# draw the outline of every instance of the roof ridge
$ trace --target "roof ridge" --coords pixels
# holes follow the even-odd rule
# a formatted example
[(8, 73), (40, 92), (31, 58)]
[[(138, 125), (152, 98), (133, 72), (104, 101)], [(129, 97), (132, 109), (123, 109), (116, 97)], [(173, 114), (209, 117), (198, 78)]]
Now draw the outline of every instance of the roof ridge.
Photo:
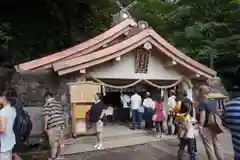
[[(214, 77), (216, 73), (215, 71), (211, 70), (212, 71), (206, 70), (205, 66), (188, 57), (183, 53), (175, 48), (173, 48), (173, 46), (165, 40), (152, 29), (151, 28), (147, 28), (139, 33), (119, 43), (109, 47), (103, 49), (96, 52), (92, 52), (92, 53), (83, 57), (80, 57), (63, 62), (58, 62), (53, 65), (55, 71), (63, 70), (66, 68), (74, 67), (80, 65), (79, 63), (84, 63), (84, 64), (95, 60), (96, 59), (103, 58), (107, 56), (106, 53), (113, 54), (131, 46), (146, 38), (150, 36), (154, 41), (150, 41), (154, 44), (155, 40), (157, 44), (160, 44), (166, 52), (163, 52), (169, 56), (169, 54), (173, 54), (173, 57), (171, 55), (170, 57), (180, 59), (177, 61), (183, 61), (182, 66), (184, 63), (188, 66), (192, 66), (197, 69), (193, 72), (197, 72), (197, 70), (200, 70), (205, 75), (203, 76), (209, 75), (210, 77)], [(184, 54), (185, 59), (180, 57), (179, 52), (183, 56)], [(170, 53), (166, 53), (167, 50)], [(171, 50), (175, 49), (175, 51)]]
[(15, 66), (15, 68), (17, 71), (22, 70), (29, 70), (43, 66), (58, 60), (65, 58), (74, 54), (77, 52), (82, 51), (90, 47), (95, 45), (101, 41), (103, 41), (107, 39), (108, 37), (112, 36), (128, 26), (136, 26), (137, 24), (134, 20), (130, 19), (127, 19), (112, 27), (108, 30), (86, 41), (74, 46), (69, 48), (55, 53), (47, 56), (42, 57), (38, 59), (23, 63)]

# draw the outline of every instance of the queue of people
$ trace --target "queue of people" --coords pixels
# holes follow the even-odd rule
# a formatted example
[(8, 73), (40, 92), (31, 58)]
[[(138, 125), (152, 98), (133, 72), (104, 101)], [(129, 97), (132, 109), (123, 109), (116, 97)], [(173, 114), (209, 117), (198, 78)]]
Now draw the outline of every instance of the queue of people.
[[(185, 147), (188, 146), (189, 160), (196, 160), (197, 150), (196, 136), (200, 135), (208, 157), (208, 160), (223, 160), (223, 155), (220, 148), (218, 137), (224, 130), (220, 116), (217, 110), (217, 103), (215, 100), (208, 98), (208, 94), (212, 91), (210, 87), (204, 85), (199, 87), (198, 94), (198, 110), (197, 112), (191, 99), (187, 98), (187, 94), (185, 90), (178, 95), (172, 90), (170, 92), (170, 96), (168, 100), (168, 114), (166, 118), (164, 108), (161, 95), (159, 95), (152, 98), (150, 93), (146, 92), (144, 100), (136, 91), (131, 97), (126, 94), (122, 94), (121, 98), (124, 108), (127, 113), (124, 113), (124, 120), (128, 121), (131, 113), (132, 117), (132, 122), (131, 129), (142, 129), (142, 119), (145, 118), (145, 130), (152, 131), (155, 126), (157, 138), (162, 138), (164, 131), (163, 121), (167, 120), (168, 134), (172, 135), (175, 132), (179, 139), (178, 159), (183, 160), (183, 155)], [(60, 102), (54, 99), (52, 93), (49, 92), (45, 94), (45, 103), (43, 109), (44, 125), (44, 129), (48, 137), (51, 150), (51, 154), (49, 160), (53, 160), (64, 159), (63, 152), (64, 148), (63, 137), (64, 120), (63, 115), (63, 107)], [(14, 132), (14, 127), (17, 114), (16, 109), (11, 104), (11, 93), (6, 91), (0, 93), (0, 103), (3, 107), (0, 111), (0, 160), (12, 160), (12, 155), (17, 140), (16, 135)], [(235, 154), (235, 160), (240, 160), (240, 152), (238, 140), (239, 136), (238, 125), (239, 127), (238, 117), (240, 98), (229, 101), (226, 105), (223, 121), (229, 129), (232, 134), (233, 147)], [(103, 119), (107, 106), (102, 102), (103, 96), (98, 92), (95, 96), (95, 101), (92, 105), (89, 111), (89, 120), (96, 132), (97, 144), (93, 147), (98, 150), (103, 149)]]
[[(143, 118), (145, 120), (145, 124), (144, 129), (150, 132), (154, 129), (154, 126), (156, 129), (157, 137), (162, 137), (162, 134), (164, 131), (163, 121), (165, 120), (164, 107), (163, 108), (162, 98), (159, 94), (153, 98), (150, 97), (152, 97), (149, 91), (145, 93), (145, 97), (143, 100), (137, 91), (131, 97), (125, 94), (121, 94), (121, 99), (123, 106), (128, 106), (129, 110), (127, 110), (131, 113), (132, 117), (132, 122), (131, 129), (135, 130), (136, 129), (141, 129), (143, 128), (142, 123)], [(129, 114), (127, 114), (128, 116), (128, 120), (129, 118)]]
[[(189, 160), (196, 160), (197, 150), (196, 136), (200, 135), (207, 154), (209, 160), (223, 160), (223, 156), (221, 151), (219, 145), (218, 135), (225, 130), (221, 127), (220, 116), (217, 110), (217, 104), (216, 100), (210, 99), (209, 100), (208, 95), (211, 91), (211, 88), (204, 85), (199, 87), (198, 94), (198, 108), (197, 112), (192, 100), (187, 97), (187, 92), (185, 91), (179, 92), (177, 96), (173, 90), (170, 91), (170, 96), (168, 100), (167, 130), (169, 135), (176, 134), (179, 139), (179, 144), (178, 159), (182, 160), (185, 147), (188, 146)], [(152, 100), (150, 93), (146, 92), (145, 98), (142, 100), (141, 96), (137, 93), (133, 94), (127, 104), (130, 106), (132, 113), (132, 129), (142, 129), (141, 122), (143, 116), (145, 120), (145, 130), (151, 131), (155, 126), (156, 130), (157, 137), (162, 137), (162, 133), (164, 133), (163, 123), (165, 119), (164, 108), (162, 101), (162, 97), (154, 98)], [(142, 109), (144, 109), (144, 114), (140, 114)], [(211, 118), (213, 121), (209, 122)], [(212, 122), (214, 121), (218, 121), (220, 122)], [(172, 130), (175, 128), (175, 131)]]

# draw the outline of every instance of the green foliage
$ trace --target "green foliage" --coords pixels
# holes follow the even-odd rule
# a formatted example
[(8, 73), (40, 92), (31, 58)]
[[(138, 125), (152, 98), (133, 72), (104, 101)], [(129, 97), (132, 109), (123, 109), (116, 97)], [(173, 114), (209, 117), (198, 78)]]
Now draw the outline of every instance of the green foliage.
[[(9, 53), (8, 58), (4, 63), (5, 64), (12, 65), (38, 58), (67, 48), (88, 38), (101, 32), (102, 30), (107, 28), (111, 20), (110, 13), (113, 12), (114, 7), (107, 0), (103, 1), (91, 0), (74, 0), (70, 1), (58, 0), (49, 1), (45, 0), (39, 0), (35, 1), (25, 0), (20, 1), (12, 0), (5, 0), (0, 2), (0, 47), (5, 47), (6, 53), (0, 52), (0, 62), (2, 57), (7, 57), (3, 54)], [(1, 19), (6, 20), (2, 23)]]
[[(142, 0), (140, 5), (145, 14), (140, 18), (145, 18), (159, 34), (163, 36), (186, 54), (199, 61), (209, 66), (209, 56), (212, 55), (215, 60), (215, 67), (219, 68), (236, 65), (240, 63), (238, 58), (240, 51), (239, 44), (240, 46), (239, 35), (240, 31), (239, 28), (240, 2), (239, 0), (232, 1), (222, 0), (195, 0), (197, 1), (181, 0), (177, 4), (172, 4), (165, 1), (154, 0), (148, 1)], [(162, 8), (158, 6), (162, 6)]]
[(9, 34), (9, 32), (11, 28), (9, 23), (5, 22), (0, 20), (0, 25), (1, 23), (0, 28), (0, 43), (3, 48), (6, 49), (8, 48), (8, 43), (12, 38)]

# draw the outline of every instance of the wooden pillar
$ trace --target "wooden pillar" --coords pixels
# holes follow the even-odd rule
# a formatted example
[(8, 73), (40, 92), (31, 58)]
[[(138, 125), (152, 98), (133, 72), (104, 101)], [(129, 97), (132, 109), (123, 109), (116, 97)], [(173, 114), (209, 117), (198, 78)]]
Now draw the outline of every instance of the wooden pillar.
[(193, 87), (192, 83), (190, 79), (185, 79), (187, 80), (182, 83), (182, 87), (187, 93), (187, 97), (193, 101)]
[(168, 90), (167, 89), (163, 89), (163, 99), (164, 109), (165, 117), (164, 128), (167, 128), (167, 123), (168, 109)]

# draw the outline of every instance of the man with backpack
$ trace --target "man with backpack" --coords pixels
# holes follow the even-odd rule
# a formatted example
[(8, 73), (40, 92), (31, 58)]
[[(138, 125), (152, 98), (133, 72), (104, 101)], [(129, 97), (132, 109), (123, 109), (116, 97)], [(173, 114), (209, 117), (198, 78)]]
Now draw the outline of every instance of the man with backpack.
[(199, 96), (199, 100), (200, 120), (200, 135), (202, 139), (208, 158), (208, 160), (223, 160), (223, 155), (220, 149), (219, 139), (218, 138), (218, 134), (222, 133), (223, 131), (222, 123), (217, 110), (217, 101), (213, 99), (208, 99), (208, 95), (211, 91), (209, 87), (204, 85), (203, 85), (199, 87), (199, 93), (198, 91)]

